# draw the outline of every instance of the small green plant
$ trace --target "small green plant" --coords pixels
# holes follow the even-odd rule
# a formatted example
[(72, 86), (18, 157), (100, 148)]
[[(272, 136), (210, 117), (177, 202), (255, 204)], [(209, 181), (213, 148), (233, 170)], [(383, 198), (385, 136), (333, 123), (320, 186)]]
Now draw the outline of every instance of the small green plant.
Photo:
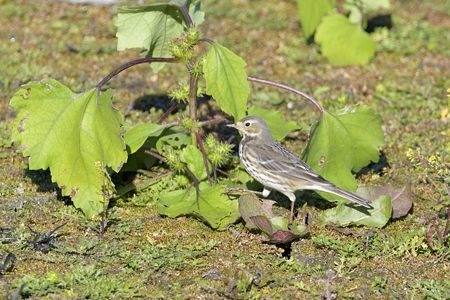
[[(357, 184), (353, 174), (379, 157), (379, 149), (384, 143), (380, 117), (371, 108), (360, 106), (329, 113), (312, 97), (288, 85), (246, 75), (246, 61), (226, 47), (202, 35), (198, 27), (205, 19), (198, 0), (186, 1), (172, 0), (157, 4), (119, 8), (117, 24), (118, 51), (135, 48), (143, 50), (144, 57), (135, 59), (116, 68), (89, 91), (77, 94), (56, 80), (26, 83), (12, 98), (11, 107), (18, 112), (13, 131), (13, 140), (28, 158), (30, 169), (50, 169), (52, 180), (58, 184), (64, 196), (70, 196), (75, 206), (83, 211), (88, 218), (96, 218), (106, 211), (110, 199), (120, 196), (130, 190), (125, 187), (116, 189), (110, 176), (115, 173), (151, 167), (165, 176), (155, 175), (155, 180), (148, 184), (148, 189), (155, 192), (150, 198), (158, 201), (157, 207), (160, 214), (171, 217), (187, 215), (200, 219), (216, 229), (223, 229), (240, 218), (237, 202), (226, 193), (231, 181), (222, 176), (226, 167), (233, 174), (236, 166), (231, 157), (232, 146), (219, 141), (211, 134), (204, 139), (204, 127), (222, 122), (224, 117), (200, 115), (197, 106), (197, 96), (203, 91), (202, 84), (206, 87), (205, 93), (213, 98), (220, 110), (237, 120), (248, 114), (261, 116), (266, 120), (276, 139), (281, 140), (291, 131), (299, 128), (295, 122), (285, 121), (280, 113), (247, 104), (250, 88), (249, 82), (259, 83), (288, 90), (309, 100), (321, 113), (319, 120), (312, 128), (310, 141), (303, 158), (324, 177), (339, 186), (352, 191), (356, 190)], [(179, 63), (184, 64), (189, 80), (168, 91), (169, 96), (177, 101), (160, 118), (157, 123), (139, 123), (125, 130), (124, 116), (112, 106), (113, 91), (105, 87), (112, 78), (130, 67), (148, 62), (155, 72), (169, 64)], [(390, 215), (390, 199), (384, 199), (377, 207), (385, 214), (383, 227)], [(175, 121), (165, 122), (177, 106), (180, 111)], [(323, 194), (326, 199), (339, 202), (344, 200)], [(135, 204), (144, 205), (149, 202), (138, 198)], [(180, 103), (188, 103), (185, 111)], [(232, 186), (245, 187), (234, 182)], [(369, 221), (363, 225), (373, 226)]]
[(348, 17), (336, 12), (336, 5), (334, 0), (298, 0), (298, 4), (299, 16), (303, 31), (306, 38), (313, 36), (315, 41), (320, 45), (322, 54), (334, 65), (367, 64), (375, 54), (376, 48), (376, 44), (374, 39), (369, 34), (364, 31), (367, 25), (367, 15), (381, 9), (388, 9), (390, 6), (389, 0), (345, 0), (342, 8), (349, 13)]

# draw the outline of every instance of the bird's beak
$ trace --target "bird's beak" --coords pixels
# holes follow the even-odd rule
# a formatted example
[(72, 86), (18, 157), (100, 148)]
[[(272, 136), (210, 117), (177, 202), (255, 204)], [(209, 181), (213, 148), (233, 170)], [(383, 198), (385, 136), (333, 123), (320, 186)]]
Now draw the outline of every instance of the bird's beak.
[(237, 128), (236, 124), (228, 124), (225, 126), (229, 127), (237, 129)]

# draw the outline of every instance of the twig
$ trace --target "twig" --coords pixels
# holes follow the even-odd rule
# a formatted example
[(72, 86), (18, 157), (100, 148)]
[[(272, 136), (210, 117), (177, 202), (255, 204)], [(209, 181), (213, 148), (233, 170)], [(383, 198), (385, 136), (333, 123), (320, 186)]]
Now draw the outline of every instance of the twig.
[(206, 38), (201, 38), (197, 41), (202, 42), (206, 42), (210, 44), (214, 44), (214, 41), (212, 39)]
[(218, 168), (215, 168), (215, 169), (217, 172), (222, 174), (223, 175), (228, 176), (226, 177), (230, 177), (232, 176), (228, 173)]
[(315, 98), (299, 90), (298, 90), (291, 86), (284, 84), (264, 79), (260, 78), (253, 77), (247, 76), (247, 80), (254, 82), (260, 83), (280, 88), (285, 89), (292, 92), (305, 98), (315, 105), (319, 110), (322, 114), (325, 110), (324, 109)]
[(188, 26), (189, 27), (193, 27), (193, 22), (191, 16), (189, 14), (188, 6), (189, 0), (186, 0), (182, 6), (179, 6), (179, 8)]
[(177, 107), (177, 103), (176, 103), (172, 105), (171, 105), (164, 113), (160, 118), (158, 121), (158, 124), (162, 124), (167, 118)]
[(224, 116), (220, 116), (207, 120), (199, 122), (199, 126), (202, 126), (200, 127), (215, 125), (227, 120)]
[(157, 152), (156, 149), (151, 148), (153, 149), (148, 149), (144, 151), (146, 153), (154, 157), (162, 162), (166, 162), (166, 159)]
[(101, 90), (102, 86), (109, 82), (112, 78), (116, 76), (123, 71), (133, 66), (140, 64), (147, 63), (160, 62), (164, 62), (171, 63), (178, 62), (178, 59), (174, 58), (149, 57), (144, 57), (146, 58), (141, 58), (130, 61), (118, 67), (111, 72), (99, 82), (96, 86), (97, 90)]
[(226, 193), (229, 194), (243, 194), (247, 193), (254, 194), (262, 196), (263, 195), (262, 192), (255, 191), (249, 190), (238, 188), (226, 188)]
[(209, 171), (209, 167), (208, 160), (204, 146), (202, 137), (199, 130), (198, 132), (197, 130), (196, 135), (197, 141), (201, 151), (203, 158), (204, 164), (206, 171), (207, 176), (210, 186), (212, 186), (212, 182)]

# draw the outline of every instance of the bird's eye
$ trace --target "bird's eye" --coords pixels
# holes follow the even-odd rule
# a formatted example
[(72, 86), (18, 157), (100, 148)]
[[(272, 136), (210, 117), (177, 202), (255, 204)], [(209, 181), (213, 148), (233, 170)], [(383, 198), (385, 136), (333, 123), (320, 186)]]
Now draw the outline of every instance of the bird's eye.
[(247, 127), (249, 127), (250, 126), (250, 122), (246, 122), (245, 125)]

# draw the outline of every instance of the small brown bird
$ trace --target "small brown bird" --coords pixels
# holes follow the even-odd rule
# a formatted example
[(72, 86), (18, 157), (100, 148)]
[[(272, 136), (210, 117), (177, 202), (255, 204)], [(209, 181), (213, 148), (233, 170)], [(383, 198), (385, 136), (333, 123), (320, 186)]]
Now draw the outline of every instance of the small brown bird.
[(303, 161), (280, 144), (274, 140), (265, 121), (258, 117), (253, 116), (249, 116), (244, 118), (235, 124), (227, 125), (238, 130), (244, 135), (239, 145), (239, 156), (245, 168), (249, 174), (264, 186), (263, 195), (266, 198), (272, 190), (276, 190), (288, 197), (291, 202), (291, 212), (289, 222), (292, 223), (294, 210), (294, 206), (296, 198), (294, 192), (298, 190), (316, 190), (331, 193), (357, 203), (365, 207), (371, 208), (370, 203), (361, 197), (353, 193), (342, 190), (322, 177)]

